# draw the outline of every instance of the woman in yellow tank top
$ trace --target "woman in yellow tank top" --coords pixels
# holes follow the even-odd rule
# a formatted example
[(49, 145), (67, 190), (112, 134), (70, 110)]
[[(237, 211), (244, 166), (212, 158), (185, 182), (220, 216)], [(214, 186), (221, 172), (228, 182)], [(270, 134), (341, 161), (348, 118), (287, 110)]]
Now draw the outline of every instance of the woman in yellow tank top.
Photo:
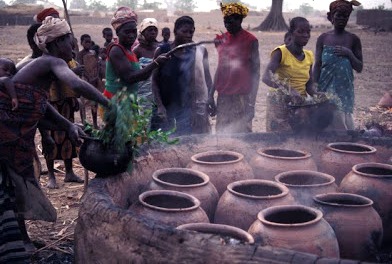
[(304, 101), (308, 94), (312, 96), (315, 92), (313, 89), (313, 84), (311, 71), (314, 60), (314, 56), (312, 51), (302, 49), (308, 43), (310, 36), (310, 24), (304, 17), (296, 17), (290, 20), (289, 32), (290, 37), (286, 44), (277, 47), (272, 51), (270, 61), (263, 75), (262, 81), (270, 87), (267, 97), (266, 132), (277, 131), (281, 132), (291, 130), (288, 120), (288, 113), (286, 105), (289, 101), (294, 102), (299, 102)]

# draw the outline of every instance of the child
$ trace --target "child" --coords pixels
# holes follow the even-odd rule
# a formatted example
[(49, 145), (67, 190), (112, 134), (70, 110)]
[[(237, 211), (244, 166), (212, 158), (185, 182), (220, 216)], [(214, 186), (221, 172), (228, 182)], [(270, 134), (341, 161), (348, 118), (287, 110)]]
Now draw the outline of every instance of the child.
[(170, 28), (166, 27), (165, 27), (163, 28), (162, 29), (161, 34), (163, 38), (163, 41), (162, 39), (161, 44), (170, 43), (170, 41), (169, 41), (171, 33)]
[(304, 100), (308, 94), (313, 95), (312, 78), (311, 71), (314, 59), (312, 51), (303, 49), (310, 39), (310, 24), (304, 17), (295, 17), (290, 22), (289, 32), (290, 40), (287, 45), (285, 44), (277, 47), (272, 52), (270, 61), (264, 73), (262, 80), (264, 83), (271, 87), (267, 97), (266, 128), (268, 132), (275, 131), (291, 131), (288, 121), (288, 110), (286, 106), (286, 99), (288, 94), (291, 100), (298, 101)]
[(354, 87), (353, 82), (354, 80), (353, 69), (359, 73), (363, 70), (363, 62), (361, 42), (358, 36), (345, 30), (350, 15), (353, 9), (353, 5), (357, 6), (361, 4), (356, 1), (337, 0), (330, 3), (330, 12), (327, 13), (328, 18), (335, 28), (328, 32), (321, 34), (317, 40), (316, 47), (316, 59), (313, 73), (313, 77), (318, 86), (319, 90), (325, 92), (338, 96), (336, 101), (337, 109), (334, 113), (334, 119), (331, 128), (335, 130), (354, 130), (354, 124), (353, 114), (354, 106)]
[(86, 34), (83, 34), (80, 39), (81, 43), (81, 44), (83, 48), (77, 55), (77, 61), (79, 64), (84, 65), (83, 58), (85, 55), (91, 52), (92, 42), (90, 35)]
[(105, 27), (102, 31), (103, 38), (105, 39), (104, 47), (106, 47), (110, 44), (112, 43), (113, 39), (113, 32), (111, 28)]
[(12, 111), (14, 111), (18, 109), (18, 101), (15, 90), (14, 85), (11, 79), (12, 76), (16, 73), (16, 69), (15, 65), (13, 61), (7, 58), (0, 58), (0, 86), (4, 86), (7, 90), (8, 94), (11, 98), (12, 107)]

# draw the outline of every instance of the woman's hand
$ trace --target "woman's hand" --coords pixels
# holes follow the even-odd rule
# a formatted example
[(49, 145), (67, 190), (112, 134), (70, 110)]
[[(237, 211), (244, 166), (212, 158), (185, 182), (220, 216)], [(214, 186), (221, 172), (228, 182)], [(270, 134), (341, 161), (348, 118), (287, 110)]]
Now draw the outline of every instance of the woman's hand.
[(80, 126), (73, 124), (71, 124), (68, 129), (67, 131), (69, 138), (74, 145), (76, 146), (80, 146), (82, 143), (81, 137), (83, 136), (87, 136), (84, 132), (82, 128)]
[(334, 54), (338, 56), (347, 57), (348, 57), (352, 56), (352, 52), (351, 49), (348, 48), (343, 46), (335, 46), (334, 49)]
[(153, 64), (154, 63), (159, 67), (171, 58), (169, 57), (171, 56), (167, 56), (165, 52), (164, 54), (159, 55), (158, 57), (153, 60)]

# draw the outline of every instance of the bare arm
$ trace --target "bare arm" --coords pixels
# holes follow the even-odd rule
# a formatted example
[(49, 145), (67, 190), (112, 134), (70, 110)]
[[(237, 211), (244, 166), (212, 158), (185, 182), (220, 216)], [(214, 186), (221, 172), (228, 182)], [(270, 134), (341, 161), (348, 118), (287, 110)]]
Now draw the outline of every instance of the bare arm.
[[(166, 110), (162, 102), (162, 100), (160, 94), (158, 74), (158, 70), (154, 70), (152, 74), (152, 91), (154, 98), (155, 102), (157, 106), (158, 115), (161, 116), (165, 117), (166, 115)], [(162, 53), (160, 48), (158, 48), (155, 53), (154, 55), (154, 59), (156, 58)]]
[(132, 68), (127, 59), (124, 53), (121, 48), (115, 46), (110, 49), (109, 55), (109, 59), (113, 66), (117, 74), (121, 79), (130, 84), (138, 82), (147, 79), (151, 74), (153, 70), (159, 67), (159, 61), (153, 62), (148, 65), (142, 69), (136, 71)]
[(354, 43), (353, 47), (352, 52), (349, 57), (352, 65), (353, 69), (359, 73), (362, 72), (363, 68), (363, 60), (362, 49), (361, 40), (355, 34), (354, 36)]
[(5, 88), (6, 88), (8, 93), (11, 98), (15, 98), (17, 97), (16, 94), (14, 84), (10, 77), (0, 77), (0, 84), (3, 84)]
[(262, 81), (267, 85), (274, 88), (279, 88), (278, 84), (275, 83), (277, 82), (274, 82), (271, 76), (271, 74), (275, 74), (276, 71), (280, 65), (280, 64), (282, 57), (282, 53), (279, 48), (278, 50), (275, 50), (271, 56), (270, 62), (269, 63), (266, 68), (262, 78)]
[(320, 78), (322, 62), (321, 58), (323, 50), (323, 35), (321, 35), (317, 40), (316, 45), (315, 60), (315, 64), (314, 64), (312, 77), (314, 82), (317, 83), (319, 82), (319, 78)]
[(51, 68), (56, 77), (61, 81), (65, 83), (70, 86), (70, 88), (74, 90), (79, 94), (88, 99), (95, 101), (104, 106), (109, 106), (109, 100), (105, 97), (93, 86), (87, 82), (79, 78), (73, 71), (69, 69), (68, 65), (62, 60), (51, 60)]
[(309, 70), (309, 77), (310, 75), (308, 82), (306, 84), (306, 91), (309, 95), (313, 96), (317, 91), (314, 90), (313, 85), (312, 68), (312, 64)]
[(250, 103), (250, 107), (253, 107), (253, 112), (256, 100), (258, 90), (260, 81), (260, 63), (259, 48), (259, 44), (257, 40), (252, 43), (251, 52), (251, 65), (252, 81), (252, 85), (251, 90), (249, 95)]

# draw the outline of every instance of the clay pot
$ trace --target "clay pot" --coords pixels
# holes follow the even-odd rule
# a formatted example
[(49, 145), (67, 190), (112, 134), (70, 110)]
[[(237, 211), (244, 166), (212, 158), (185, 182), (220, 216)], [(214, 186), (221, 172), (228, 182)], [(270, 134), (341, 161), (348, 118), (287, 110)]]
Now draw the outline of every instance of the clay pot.
[(183, 192), (191, 195), (199, 199), (201, 208), (206, 212), (209, 217), (210, 221), (212, 221), (219, 198), (218, 192), (205, 173), (191, 169), (183, 168), (166, 168), (157, 170), (153, 173), (152, 178), (153, 179), (150, 183), (148, 187), (149, 190), (171, 190)]
[(219, 195), (222, 195), (226, 189), (228, 184), (236, 181), (250, 179), (254, 178), (253, 172), (251, 168), (248, 163), (244, 160), (244, 156), (240, 153), (232, 151), (209, 151), (196, 154), (191, 157), (191, 161), (186, 167), (203, 172), (209, 176), (211, 181), (218, 191)]
[(392, 97), (390, 92), (385, 92), (383, 96), (380, 99), (377, 105), (383, 107), (392, 107)]
[(313, 208), (300, 205), (284, 205), (280, 206), (274, 206), (263, 210), (258, 214), (258, 218), (251, 226), (248, 231), (254, 238), (256, 243), (260, 243), (263, 246), (268, 246), (284, 248), (318, 255), (322, 257), (326, 257), (339, 258), (339, 249), (337, 240), (334, 232), (331, 226), (323, 219), (323, 215), (321, 211)]
[(338, 187), (335, 183), (335, 179), (330, 175), (323, 173), (315, 171), (299, 170), (294, 170), (281, 173), (275, 176), (275, 180), (280, 183), (284, 185), (288, 188), (296, 203), (307, 206), (313, 206), (313, 195), (320, 194), (332, 192), (336, 192)]
[(337, 142), (335, 143), (329, 143), (323, 151), (321, 155), (321, 160), (319, 165), (319, 171), (329, 174), (335, 177), (335, 182), (339, 185), (344, 176), (351, 171), (352, 166), (356, 164), (368, 162), (375, 162), (377, 158), (376, 155), (376, 148), (371, 146), (357, 143), (343, 142)]
[(83, 143), (80, 148), (79, 157), (80, 162), (83, 167), (90, 171), (97, 173), (97, 176), (102, 176), (115, 175), (126, 171), (130, 162), (132, 158), (132, 149), (130, 145), (125, 147), (125, 149), (121, 154), (113, 147), (104, 145), (102, 140), (88, 137), (84, 137)]
[(187, 230), (192, 231), (220, 236), (220, 239), (223, 244), (228, 245), (249, 244), (253, 244), (254, 240), (252, 236), (247, 232), (241, 229), (232, 226), (226, 225), (207, 223), (191, 223), (189, 224), (185, 224), (177, 227), (177, 229)]
[(290, 204), (294, 204), (294, 200), (290, 194), (288, 188), (281, 184), (276, 182), (256, 179), (251, 180), (246, 180), (234, 182), (228, 185), (227, 189), (219, 200), (215, 214), (214, 221), (216, 223), (234, 226), (247, 231), (251, 224), (255, 221), (260, 210), (276, 205)]
[(373, 206), (380, 216), (383, 223), (383, 227), (384, 241), (392, 241), (392, 165), (379, 163), (364, 163), (353, 166), (351, 171), (344, 177), (339, 187), (339, 191), (342, 192), (352, 193), (365, 196), (369, 198), (374, 202)]
[(374, 260), (374, 255), (378, 250), (381, 245), (383, 233), (381, 218), (372, 206), (373, 201), (363, 196), (346, 193), (330, 193), (326, 194), (315, 195), (314, 199), (316, 206), (323, 212), (324, 218), (331, 226), (334, 230), (339, 244), (340, 254), (341, 258), (364, 260)]
[(139, 195), (139, 203), (136, 203), (130, 206), (130, 209), (141, 216), (152, 219), (158, 222), (176, 227), (177, 226), (188, 223), (201, 222), (208, 223), (209, 221), (208, 216), (200, 206), (200, 201), (195, 197), (185, 193), (168, 190), (150, 190)]
[(317, 171), (317, 167), (310, 153), (303, 151), (286, 149), (282, 148), (265, 148), (257, 150), (257, 154), (251, 159), (250, 164), (253, 170), (256, 179), (273, 180), (276, 175), (282, 172), (293, 170), (310, 170)]

